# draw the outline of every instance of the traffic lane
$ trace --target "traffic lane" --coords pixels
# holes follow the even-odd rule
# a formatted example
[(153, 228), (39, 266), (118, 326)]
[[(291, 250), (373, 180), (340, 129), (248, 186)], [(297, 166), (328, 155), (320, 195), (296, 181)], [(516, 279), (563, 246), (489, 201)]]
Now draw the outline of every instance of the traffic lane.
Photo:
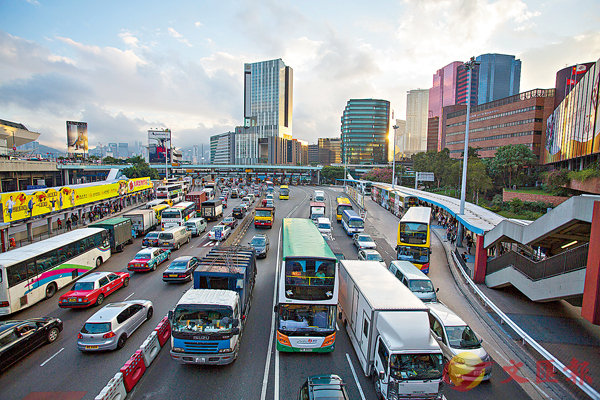
[(268, 236), (271, 246), (266, 258), (257, 261), (257, 275), (252, 297), (252, 304), (249, 312), (241, 341), (238, 358), (233, 364), (226, 366), (183, 365), (172, 360), (169, 353), (170, 344), (166, 345), (140, 382), (129, 396), (133, 399), (162, 399), (166, 395), (174, 399), (187, 399), (196, 397), (201, 392), (204, 399), (222, 400), (223, 398), (256, 399), (260, 398), (265, 362), (269, 343), (271, 322), (273, 315), (273, 292), (275, 281), (275, 272), (279, 262), (277, 256), (277, 242), (282, 219), (297, 203), (291, 200), (278, 203), (275, 222), (272, 229), (257, 230), (251, 225), (240, 242), (244, 244), (248, 242), (255, 233), (263, 233)]

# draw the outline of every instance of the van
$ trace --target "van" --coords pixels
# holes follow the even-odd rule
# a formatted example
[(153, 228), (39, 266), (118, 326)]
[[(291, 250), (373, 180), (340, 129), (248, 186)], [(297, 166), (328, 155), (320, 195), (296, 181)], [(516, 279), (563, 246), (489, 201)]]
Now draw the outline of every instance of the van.
[(320, 217), (316, 219), (316, 224), (319, 231), (323, 237), (327, 238), (331, 238), (332, 234), (332, 230), (331, 223), (329, 219), (329, 218), (324, 217)]
[(248, 193), (247, 196), (247, 198), (248, 196), (251, 202), (251, 204), (254, 203), (254, 202), (256, 199), (255, 195), (252, 193)]
[[(485, 349), (481, 346), (482, 340), (478, 338), (474, 332), (461, 318), (445, 305), (440, 303), (428, 303), (431, 334), (438, 343), (441, 349), (446, 363), (452, 359), (454, 364), (458, 364), (460, 370), (473, 371), (474, 368), (483, 368), (484, 372), (482, 380), (490, 380), (492, 369), (491, 359)], [(482, 370), (478, 370), (479, 373), (475, 374), (470, 373), (462, 375), (462, 379), (478, 379)]]
[(160, 248), (167, 248), (175, 250), (178, 250), (182, 245), (190, 242), (191, 234), (184, 226), (177, 226), (165, 230), (160, 233), (158, 243)]
[(392, 261), (390, 264), (388, 269), (406, 286), (420, 299), (424, 302), (437, 302), (436, 290), (435, 290), (430, 278), (426, 275), (413, 264), (408, 261)]
[(201, 233), (205, 231), (207, 227), (207, 223), (205, 219), (203, 218), (192, 218), (185, 222), (184, 226), (190, 232), (192, 236), (199, 236), (200, 234)]
[(236, 188), (232, 188), (234, 189), (231, 189), (230, 197), (233, 198), (237, 198), (238, 196), (238, 190)]
[(314, 201), (317, 202), (324, 202), (325, 200), (325, 196), (324, 191), (320, 190), (315, 190), (314, 195)]

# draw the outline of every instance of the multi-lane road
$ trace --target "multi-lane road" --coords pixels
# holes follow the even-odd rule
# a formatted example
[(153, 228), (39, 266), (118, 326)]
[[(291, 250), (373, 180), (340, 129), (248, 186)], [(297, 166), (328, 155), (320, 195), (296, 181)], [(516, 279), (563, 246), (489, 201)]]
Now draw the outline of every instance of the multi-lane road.
[[(128, 397), (134, 399), (226, 399), (295, 399), (300, 387), (309, 374), (336, 373), (344, 379), (351, 399), (376, 399), (371, 381), (363, 375), (348, 337), (343, 328), (338, 332), (335, 352), (328, 354), (294, 354), (280, 353), (275, 350), (273, 338), (275, 280), (279, 263), (279, 238), (282, 217), (308, 217), (308, 203), (314, 187), (291, 187), (289, 200), (276, 200), (276, 220), (272, 229), (259, 231), (268, 235), (271, 245), (266, 259), (257, 260), (258, 271), (253, 300), (237, 361), (229, 366), (206, 366), (180, 365), (171, 359), (167, 347), (163, 350)], [(148, 299), (153, 301), (155, 312), (152, 320), (143, 324), (129, 339), (123, 349), (113, 352), (86, 354), (76, 349), (76, 336), (84, 322), (97, 309), (69, 310), (57, 308), (58, 297), (68, 289), (64, 289), (52, 298), (10, 317), (16, 320), (48, 315), (59, 317), (64, 321), (64, 330), (55, 343), (42, 347), (0, 375), (0, 399), (93, 399), (155, 327), (158, 322), (190, 286), (190, 284), (167, 284), (162, 281), (162, 272), (168, 265), (164, 262), (154, 273), (132, 273), (130, 285), (111, 295), (106, 301), (113, 302), (128, 299)], [(490, 381), (482, 384), (467, 393), (461, 393), (448, 386), (443, 389), (447, 399), (478, 398), (482, 399), (527, 398), (526, 393), (514, 382), (500, 383), (510, 377), (501, 369), (496, 367)], [(378, 248), (388, 263), (394, 255), (392, 246), (395, 239), (396, 219), (375, 205), (367, 215), (366, 231), (376, 239)], [(441, 297), (452, 307), (463, 307), (448, 270), (446, 257), (440, 242), (434, 236), (432, 243), (431, 277), (440, 289)], [(99, 270), (104, 271), (126, 271), (126, 264), (141, 247), (139, 238), (122, 252), (114, 254)], [(357, 252), (339, 224), (334, 223), (332, 246), (336, 252), (342, 252), (347, 259), (356, 259)], [(204, 234), (172, 255), (171, 260), (180, 255), (204, 256), (213, 245)], [(335, 199), (341, 192), (325, 188), (328, 205), (327, 212), (334, 222)], [(467, 307), (455, 310), (472, 325), (476, 317), (462, 314), (469, 313)], [(256, 232), (251, 225), (240, 243), (246, 244)], [(225, 215), (229, 215), (240, 199), (230, 199)]]

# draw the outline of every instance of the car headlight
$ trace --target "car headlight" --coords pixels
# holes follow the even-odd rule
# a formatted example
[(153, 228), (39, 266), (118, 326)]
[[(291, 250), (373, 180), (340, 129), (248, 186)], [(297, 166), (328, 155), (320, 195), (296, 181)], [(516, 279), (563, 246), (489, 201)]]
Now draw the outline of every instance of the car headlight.
[(178, 352), (183, 353), (184, 351), (184, 349), (182, 348), (175, 347), (172, 349), (174, 352)]
[(223, 349), (219, 349), (219, 353), (223, 353), (230, 352), (233, 350), (230, 348), (225, 348)]

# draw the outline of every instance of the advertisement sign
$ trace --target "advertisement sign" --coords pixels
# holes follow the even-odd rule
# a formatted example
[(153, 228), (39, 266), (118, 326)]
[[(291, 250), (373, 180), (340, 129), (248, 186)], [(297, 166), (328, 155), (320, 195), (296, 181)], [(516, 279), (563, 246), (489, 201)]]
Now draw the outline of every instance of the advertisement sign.
[(88, 150), (88, 144), (87, 123), (85, 122), (66, 121), (67, 133), (67, 138), (68, 154), (87, 154)]
[(164, 130), (148, 130), (148, 140), (157, 140), (155, 141), (166, 140), (171, 141), (171, 132), (168, 128)]
[(87, 204), (101, 200), (105, 200), (148, 189), (153, 187), (149, 177), (126, 180), (107, 184), (100, 184), (95, 186), (70, 188), (66, 186), (37, 191), (32, 194), (17, 192), (4, 193), (1, 195), (3, 222), (16, 221), (53, 212)]

